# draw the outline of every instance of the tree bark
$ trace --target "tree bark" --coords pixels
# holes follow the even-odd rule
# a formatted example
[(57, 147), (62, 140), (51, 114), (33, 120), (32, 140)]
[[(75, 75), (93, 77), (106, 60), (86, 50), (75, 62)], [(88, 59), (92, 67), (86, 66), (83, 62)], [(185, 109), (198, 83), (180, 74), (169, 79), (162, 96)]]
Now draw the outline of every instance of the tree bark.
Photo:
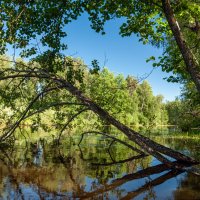
[(123, 132), (129, 139), (133, 141), (137, 144), (143, 149), (147, 152), (155, 157), (162, 162), (170, 166), (172, 165), (170, 160), (169, 160), (164, 156), (162, 154), (166, 155), (177, 160), (181, 162), (197, 164), (198, 162), (195, 160), (178, 152), (157, 143), (144, 136), (141, 135), (120, 122), (113, 117), (106, 111), (104, 110), (94, 102), (85, 96), (83, 94), (80, 90), (71, 84), (63, 80), (58, 79), (56, 82), (62, 86), (65, 86), (68, 91), (84, 104), (95, 113), (100, 116), (100, 117), (114, 126), (119, 130)]
[[(105, 121), (106, 121), (115, 127), (126, 135), (130, 140), (134, 142), (141, 147), (141, 149), (145, 151), (155, 157), (160, 161), (164, 163), (170, 167), (173, 167), (178, 169), (182, 169), (182, 167), (177, 164), (174, 167), (174, 165), (166, 156), (176, 159), (178, 162), (182, 162), (186, 164), (195, 164), (200, 163), (195, 160), (178, 152), (157, 143), (142, 135), (131, 129), (117, 120), (113, 117), (106, 111), (90, 99), (83, 94), (79, 89), (68, 82), (66, 80), (59, 77), (52, 76), (46, 72), (42, 73), (42, 71), (37, 72), (33, 71), (32, 73), (30, 72), (27, 74), (19, 74), (0, 78), (0, 80), (22, 77), (34, 77), (47, 79), (51, 80), (56, 83), (58, 88), (64, 88), (74, 96), (88, 108), (99, 116)], [(13, 129), (11, 129), (12, 133), (9, 133), (11, 132), (5, 134), (0, 137), (0, 141), (4, 140), (13, 133)], [(21, 116), (20, 120), (25, 117)]]
[(163, 11), (167, 20), (174, 37), (182, 55), (183, 59), (185, 63), (187, 72), (189, 73), (192, 79), (195, 84), (198, 91), (200, 94), (200, 66), (197, 60), (192, 52), (188, 46), (187, 43), (184, 38), (177, 21), (174, 15), (173, 10), (170, 3), (170, 0), (162, 0), (162, 5)]

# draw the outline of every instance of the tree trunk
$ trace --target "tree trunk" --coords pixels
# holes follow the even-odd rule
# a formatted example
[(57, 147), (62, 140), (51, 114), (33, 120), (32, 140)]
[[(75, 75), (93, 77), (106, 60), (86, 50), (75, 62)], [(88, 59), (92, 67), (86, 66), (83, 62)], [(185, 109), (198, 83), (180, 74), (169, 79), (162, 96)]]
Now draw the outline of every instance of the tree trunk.
[(99, 115), (101, 118), (114, 126), (119, 130), (123, 132), (129, 139), (133, 141), (138, 145), (144, 150), (155, 157), (162, 162), (168, 165), (169, 166), (171, 166), (171, 161), (170, 161), (164, 156), (162, 154), (166, 155), (177, 160), (178, 161), (187, 163), (191, 163), (195, 164), (199, 162), (191, 158), (171, 149), (155, 142), (146, 137), (141, 135), (120, 122), (113, 117), (106, 111), (104, 110), (94, 102), (88, 98), (84, 96), (82, 92), (80, 90), (64, 80), (57, 80), (57, 83), (63, 85), (61, 86), (65, 86), (67, 90), (83, 103), (90, 109), (95, 113)]
[[(49, 79), (57, 83), (58, 88), (64, 88), (68, 91), (80, 101), (89, 109), (91, 110), (98, 115), (105, 121), (106, 121), (124, 133), (130, 140), (134, 142), (142, 148), (140, 149), (142, 149), (155, 157), (160, 161), (171, 167), (182, 169), (182, 166), (178, 165), (177, 163), (174, 167), (174, 165), (166, 156), (176, 159), (178, 162), (182, 162), (186, 164), (195, 164), (200, 163), (195, 160), (178, 152), (157, 143), (144, 136), (141, 135), (120, 122), (113, 117), (106, 111), (94, 102), (85, 96), (84, 95), (80, 90), (68, 82), (64, 79), (56, 77), (54, 77), (46, 73), (42, 74), (42, 72), (41, 71), (38, 75), (35, 71), (32, 75), (31, 73), (25, 74), (21, 74), (10, 76), (1, 79), (17, 78), (20, 77), (33, 77)], [(13, 129), (11, 129), (12, 132), (5, 133), (5, 134), (1, 136), (0, 141), (3, 141), (13, 133)], [(22, 116), (19, 121), (23, 120)], [(33, 103), (31, 102), (29, 106), (28, 107)], [(17, 123), (19, 124), (18, 120)]]
[(192, 79), (195, 84), (198, 91), (200, 94), (200, 66), (197, 60), (184, 39), (183, 34), (182, 34), (179, 26), (177, 20), (176, 20), (172, 9), (170, 4), (170, 0), (162, 0), (162, 3), (163, 11), (165, 15), (171, 30), (173, 34), (177, 44), (183, 57), (186, 67), (187, 72), (189, 73)]

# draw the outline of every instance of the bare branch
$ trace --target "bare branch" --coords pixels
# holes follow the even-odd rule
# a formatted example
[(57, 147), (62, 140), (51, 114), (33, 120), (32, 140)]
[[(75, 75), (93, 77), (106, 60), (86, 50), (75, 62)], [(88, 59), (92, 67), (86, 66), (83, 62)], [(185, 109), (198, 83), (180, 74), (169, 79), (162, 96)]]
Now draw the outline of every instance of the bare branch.
[(139, 155), (133, 156), (129, 158), (117, 161), (115, 161), (107, 163), (93, 163), (92, 161), (91, 165), (100, 166), (108, 166), (112, 165), (125, 163), (131, 161), (138, 159), (144, 158), (144, 157), (148, 155), (141, 154)]
[(58, 139), (58, 145), (60, 142), (61, 136), (63, 132), (66, 128), (77, 116), (86, 111), (91, 110), (89, 108), (85, 108), (81, 110), (72, 116), (63, 127), (61, 131), (60, 132)]
[(51, 91), (56, 90), (59, 88), (57, 87), (52, 87), (54, 88), (49, 88), (38, 94), (29, 104), (18, 120), (14, 123), (8, 131), (0, 137), (0, 141), (3, 141), (13, 134), (13, 132), (14, 132), (21, 122), (22, 121), (24, 120), (26, 115), (29, 111), (30, 109), (33, 105), (40, 97), (46, 93), (50, 92)]
[(118, 142), (128, 147), (134, 151), (144, 155), (144, 152), (140, 150), (125, 142), (117, 138), (115, 138), (115, 137), (105, 133), (96, 131), (86, 131), (88, 132), (84, 132), (81, 136), (81, 140), (80, 140), (78, 145), (80, 145), (83, 139), (84, 135), (92, 133), (97, 134), (99, 134), (107, 137), (108, 138), (114, 139), (113, 140)]

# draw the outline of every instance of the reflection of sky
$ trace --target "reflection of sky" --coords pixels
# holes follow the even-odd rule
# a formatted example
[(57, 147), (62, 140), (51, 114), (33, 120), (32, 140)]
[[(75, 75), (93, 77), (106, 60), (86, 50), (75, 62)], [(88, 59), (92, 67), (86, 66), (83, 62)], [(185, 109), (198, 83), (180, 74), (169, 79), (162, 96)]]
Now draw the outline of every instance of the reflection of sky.
[[(155, 187), (153, 187), (153, 190), (156, 194), (156, 199), (165, 200), (171, 200), (175, 199), (173, 197), (173, 193), (177, 188), (179, 183), (179, 179), (184, 176), (182, 175), (184, 174), (182, 174), (170, 179), (166, 181), (162, 184), (159, 185)], [(142, 194), (140, 195), (136, 198), (134, 199), (143, 199), (145, 195), (146, 194)]]
[(31, 186), (33, 187), (27, 186), (29, 185), (20, 184), (22, 193), (23, 193), (24, 199), (27, 199), (40, 200), (40, 197), (38, 193), (38, 188), (33, 185)]
[(31, 187), (28, 185), (27, 185), (20, 183), (16, 186), (13, 185), (13, 180), (11, 178), (7, 177), (5, 177), (4, 180), (4, 191), (2, 195), (2, 200), (19, 200), (21, 199), (40, 200), (40, 198), (36, 191), (34, 191), (38, 189), (37, 188), (33, 186)]
[[(25, 198), (23, 199), (38, 199), (38, 194), (39, 194), (46, 199), (55, 199), (56, 196), (59, 199), (62, 194), (70, 198), (73, 194), (76, 194), (78, 186), (88, 193), (104, 186), (101, 183), (111, 184), (114, 178), (107, 178), (107, 174), (108, 170), (112, 172), (115, 178), (120, 178), (124, 175), (131, 174), (130, 170), (123, 165), (127, 166), (127, 163), (100, 168), (100, 171), (104, 171), (101, 176), (97, 176), (98, 168), (90, 167), (89, 163), (80, 159), (79, 152), (73, 144), (70, 149), (66, 144), (64, 152), (67, 156), (69, 152), (76, 158), (76, 162), (74, 165), (66, 166), (58, 162), (60, 160), (51, 160), (52, 156), (56, 156), (45, 145), (45, 156), (50, 156), (48, 162), (43, 161), (43, 153), (42, 148), (39, 144), (37, 155), (35, 155), (35, 164), (40, 165), (41, 167), (31, 166), (30, 172), (28, 168), (20, 167), (13, 169), (13, 175), (15, 178), (8, 176), (8, 170), (5, 169), (1, 170), (1, 161), (0, 164), (0, 177), (2, 177), (3, 183), (3, 188), (0, 188), (0, 199), (21, 199), (19, 190)], [(188, 191), (192, 193), (196, 193), (196, 197), (199, 193), (199, 187), (197, 183), (199, 179), (196, 176), (196, 183), (190, 176), (189, 180), (185, 173), (170, 179), (157, 186), (153, 187), (152, 191), (156, 193), (157, 200), (172, 200), (175, 190), (180, 196), (182, 191), (177, 191), (177, 188), (183, 189), (183, 192)], [(120, 186), (117, 187), (106, 193), (109, 195), (109, 199), (117, 199), (119, 193), (123, 197), (128, 193), (136, 190), (150, 181), (155, 179), (167, 173), (168, 171), (167, 171), (146, 177), (145, 178), (128, 181)], [(142, 165), (140, 161), (134, 162), (137, 167), (137, 171), (142, 169), (145, 163), (145, 167), (151, 160), (148, 156)], [(148, 195), (148, 186), (147, 191), (139, 195), (134, 199), (144, 199), (144, 197)], [(180, 185), (182, 181), (187, 181), (189, 184), (185, 186)], [(89, 142), (82, 144), (84, 148), (88, 148)], [(154, 158), (152, 161), (155, 165), (160, 164)], [(177, 144), (181, 143), (181, 140), (177, 140)], [(194, 143), (192, 146), (198, 145), (200, 143)], [(42, 162), (46, 164), (42, 166)], [(103, 155), (99, 155), (98, 160), (99, 158)], [(22, 156), (20, 153), (20, 160)], [(188, 146), (191, 143), (187, 143)], [(40, 147), (42, 151), (39, 151)], [(18, 157), (16, 157), (16, 163)], [(135, 172), (134, 168), (133, 172)]]
[(73, 193), (60, 193), (54, 194), (46, 191), (34, 184), (30, 184), (18, 183), (10, 177), (4, 177), (3, 181), (3, 185), (4, 189), (2, 193), (0, 191), (0, 200), (34, 200), (49, 199), (47, 200), (54, 199), (63, 199), (60, 197), (67, 196), (71, 197)]
[(141, 178), (143, 179), (136, 179), (132, 181), (130, 181), (126, 183), (121, 186), (120, 185), (120, 189), (124, 190), (124, 194), (125, 196), (127, 192), (131, 192), (138, 189), (140, 187), (145, 184), (145, 182), (146, 178)]
[(96, 179), (91, 178), (87, 176), (85, 178), (86, 187), (85, 185), (84, 191), (89, 192), (91, 191), (92, 186), (94, 183), (98, 183), (98, 180)]
[[(164, 172), (149, 176), (150, 177), (147, 177), (135, 179), (126, 183), (121, 186), (120, 185), (120, 189), (122, 189), (125, 191), (124, 194), (128, 193), (126, 192), (131, 192), (135, 190), (136, 190), (144, 185), (149, 182), (157, 178), (158, 178), (163, 175), (167, 173), (168, 172), (170, 171), (164, 171)], [(160, 192), (159, 190), (158, 193)]]
[(41, 144), (38, 144), (37, 151), (33, 159), (33, 163), (38, 166), (42, 166), (43, 160), (43, 149)]
[(12, 185), (10, 181), (10, 178), (9, 177), (5, 177), (3, 180), (3, 185), (4, 189), (0, 197), (2, 197), (2, 199), (5, 199), (14, 198), (14, 194), (15, 194), (14, 190), (12, 189)]
[[(16, 183), (13, 183), (13, 180), (8, 177), (4, 178), (4, 190), (3, 194), (1, 194), (2, 199), (13, 199), (20, 200), (18, 199), (36, 200), (40, 200), (42, 196), (45, 199), (56, 199), (54, 198), (61, 199), (58, 197), (67, 197), (65, 196), (71, 197), (72, 195), (73, 194), (69, 192), (65, 193), (59, 193), (58, 191), (57, 195), (54, 195), (48, 192), (45, 192), (42, 188), (38, 188), (36, 185), (32, 184), (27, 184), (19, 183), (16, 188)], [(166, 170), (165, 172), (148, 177), (143, 178), (130, 181), (115, 189), (107, 192), (110, 196), (109, 200), (110, 199), (116, 199), (115, 196), (118, 191), (122, 197), (126, 195), (129, 192), (135, 191), (136, 190), (149, 181), (159, 177), (160, 176), (168, 172)], [(156, 199), (160, 199), (164, 200), (169, 199), (173, 199), (173, 193), (177, 188), (179, 184), (180, 179), (183, 178), (183, 175), (180, 175), (175, 178), (170, 179), (166, 181), (162, 184), (149, 189), (151, 189), (151, 191), (155, 192)], [(88, 192), (92, 192), (90, 191), (96, 189), (92, 187), (93, 182), (98, 183), (98, 180), (86, 176), (85, 180), (86, 186), (84, 190), (84, 191)], [(148, 189), (144, 192), (145, 193), (140, 194), (133, 199), (141, 200), (139, 199), (144, 199), (144, 197), (148, 195)], [(97, 184), (97, 188), (101, 187)]]

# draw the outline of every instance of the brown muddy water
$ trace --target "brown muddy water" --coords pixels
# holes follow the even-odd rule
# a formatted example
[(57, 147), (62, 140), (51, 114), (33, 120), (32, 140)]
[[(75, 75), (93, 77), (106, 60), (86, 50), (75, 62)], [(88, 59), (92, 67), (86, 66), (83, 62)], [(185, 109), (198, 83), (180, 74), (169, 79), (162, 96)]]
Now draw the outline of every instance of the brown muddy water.
[[(41, 139), (36, 142), (29, 143), (25, 141), (19, 141), (10, 146), (5, 144), (1, 145), (0, 160), (0, 199), (4, 200), (38, 200), (43, 199), (47, 200), (54, 199), (58, 200), (65, 199), (139, 199), (149, 200), (151, 199), (170, 200), (200, 200), (200, 177), (193, 174), (184, 172), (169, 170), (157, 160), (150, 156), (143, 158), (137, 157), (137, 153), (125, 146), (116, 142), (111, 143), (111, 139), (106, 138), (102, 136), (86, 135), (79, 146), (80, 136), (74, 136), (62, 141), (62, 145), (58, 147), (55, 143), (49, 140)], [(155, 139), (159, 142), (195, 158), (200, 161), (200, 139), (171, 139), (158, 136)]]

